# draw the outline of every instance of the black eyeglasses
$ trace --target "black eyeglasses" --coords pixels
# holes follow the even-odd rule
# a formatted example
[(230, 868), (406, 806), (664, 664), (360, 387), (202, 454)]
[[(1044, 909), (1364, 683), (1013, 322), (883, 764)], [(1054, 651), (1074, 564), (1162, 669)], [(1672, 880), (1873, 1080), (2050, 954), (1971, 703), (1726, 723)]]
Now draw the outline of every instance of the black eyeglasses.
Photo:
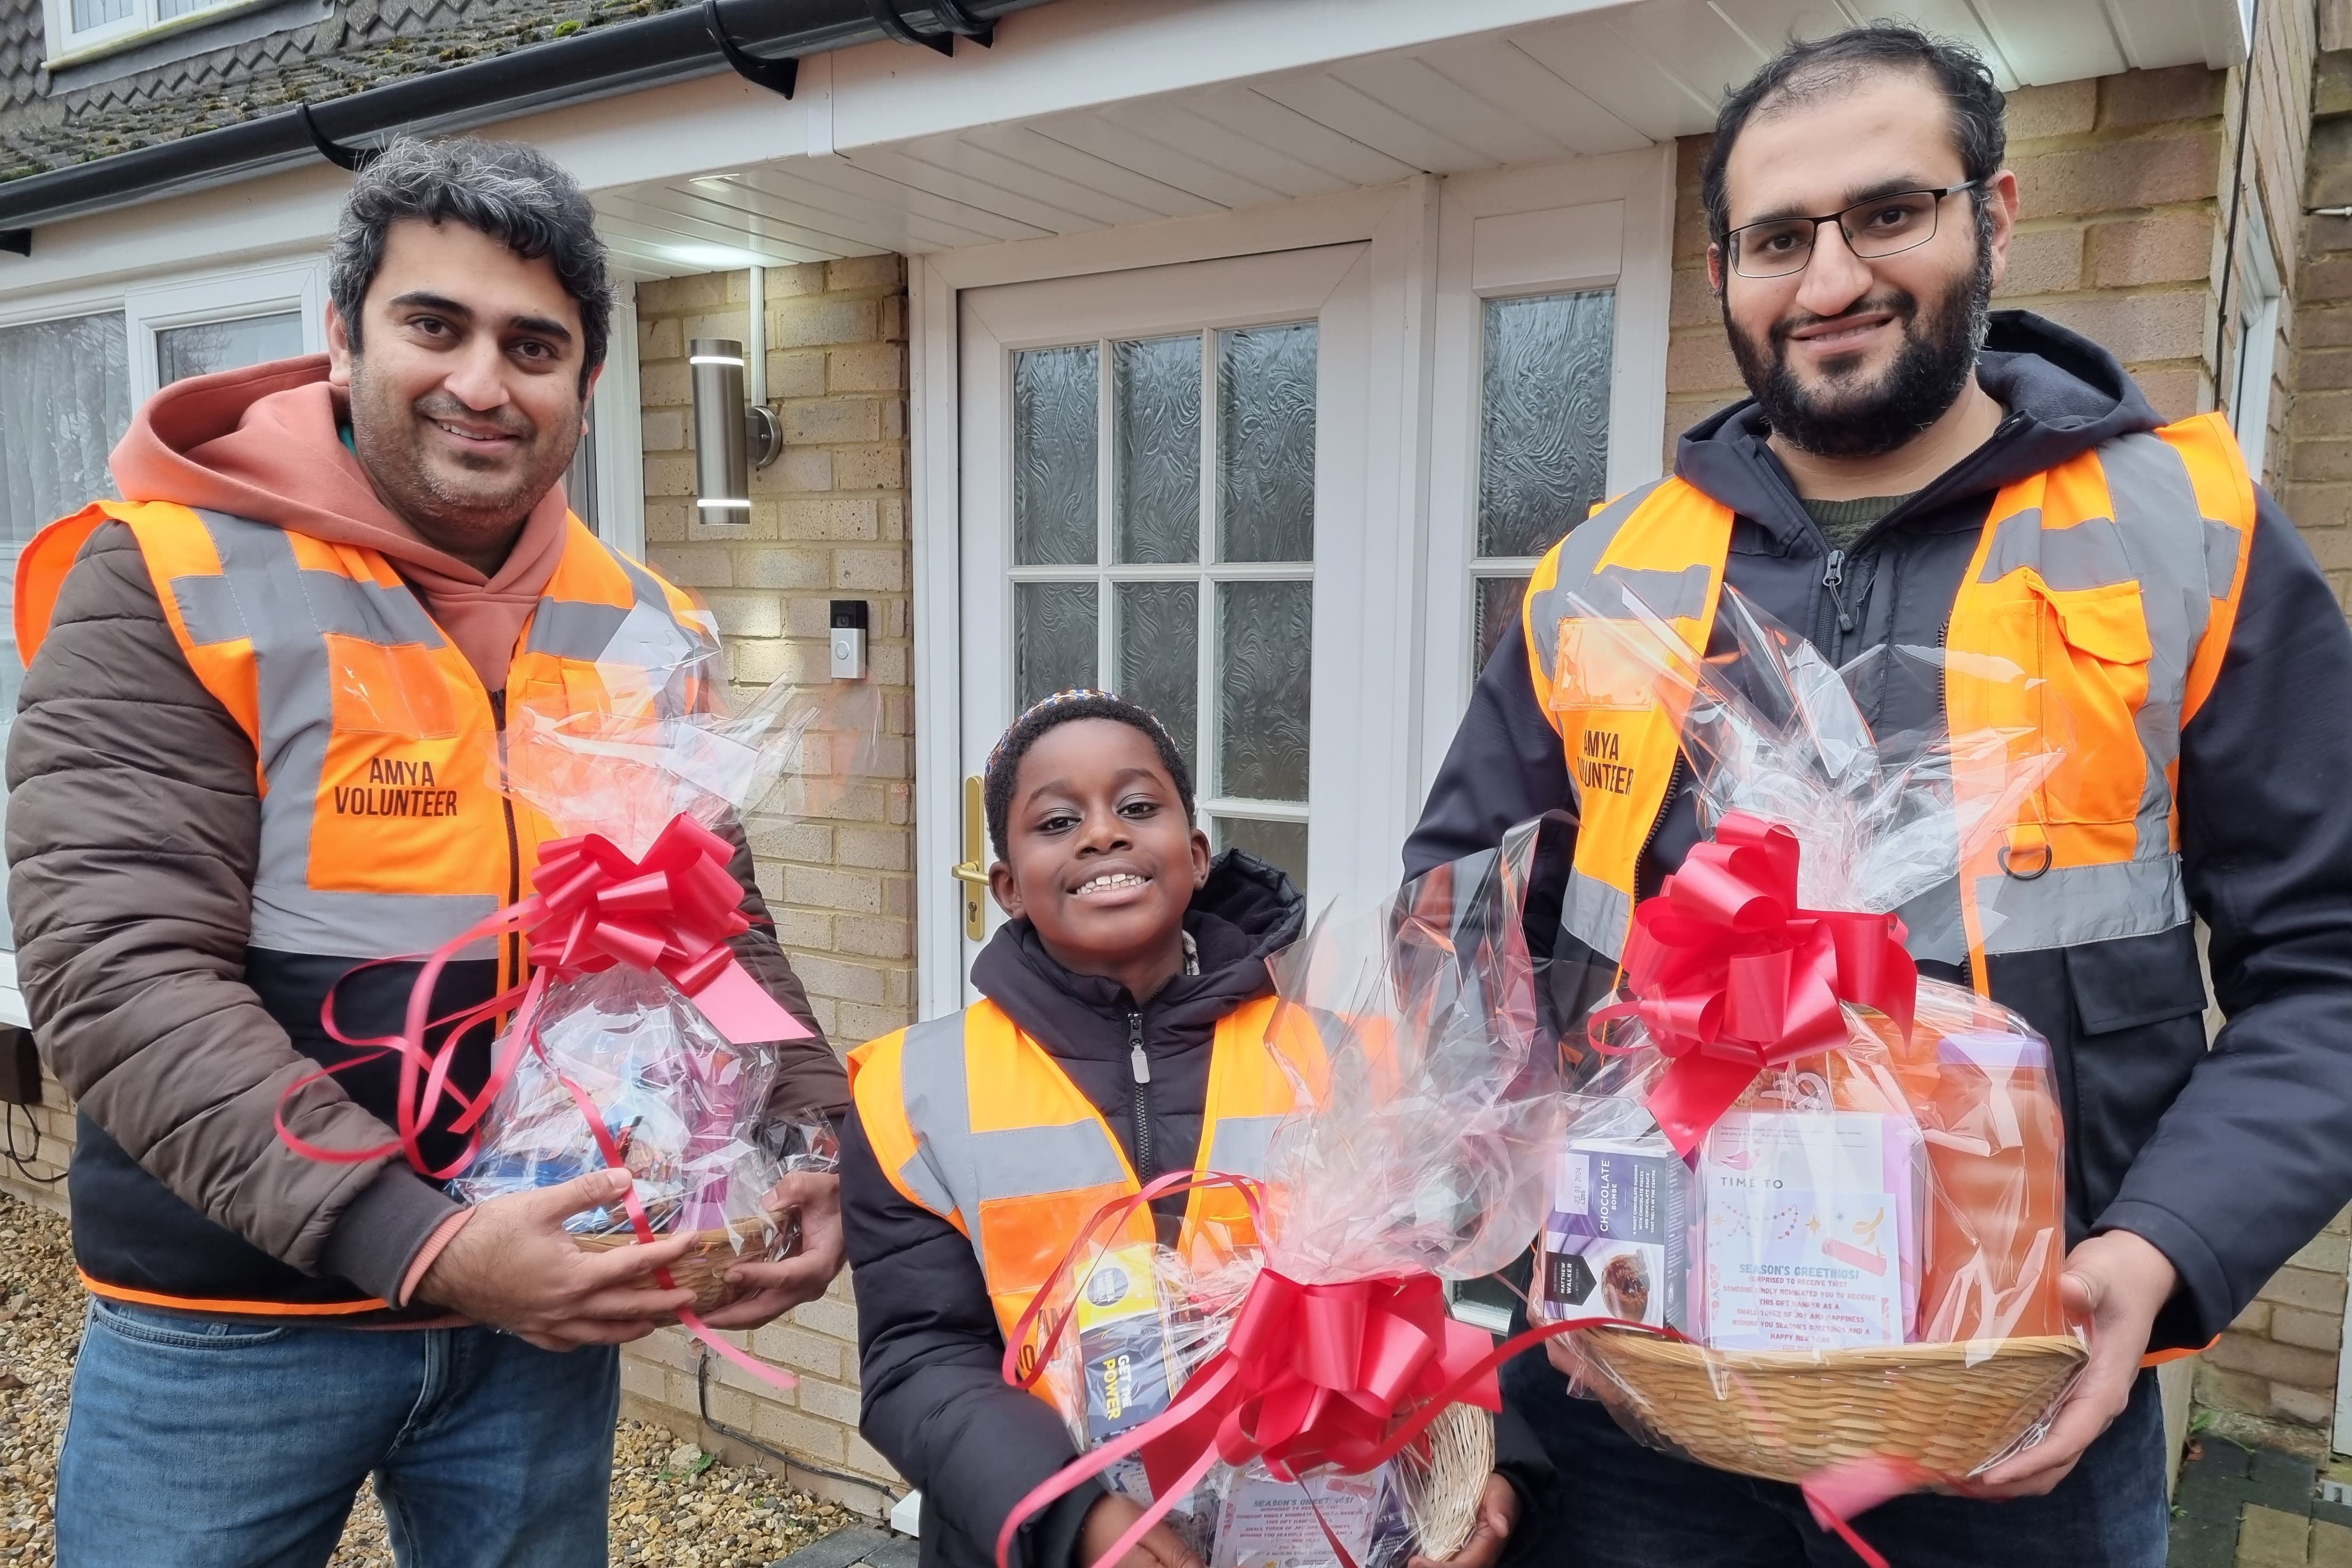
[(1811, 259), (1820, 225), (1836, 223), (1854, 257), (1873, 260), (1921, 246), (1935, 237), (1941, 205), (1947, 197), (1980, 188), (1981, 180), (1971, 180), (1940, 189), (1902, 191), (1872, 198), (1832, 214), (1817, 216), (1797, 216), (1759, 221), (1731, 230), (1725, 242), (1735, 273), (1752, 279), (1786, 276), (1802, 270)]

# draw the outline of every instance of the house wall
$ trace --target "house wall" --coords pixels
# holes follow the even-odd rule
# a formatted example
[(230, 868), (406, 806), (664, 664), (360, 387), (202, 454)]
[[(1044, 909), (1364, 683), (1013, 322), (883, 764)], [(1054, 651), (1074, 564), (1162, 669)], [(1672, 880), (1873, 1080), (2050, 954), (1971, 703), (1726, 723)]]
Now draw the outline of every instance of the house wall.
[[(883, 737), (865, 773), (782, 795), (782, 811), (750, 822), (760, 882), (823, 1029), (842, 1050), (913, 1022), (910, 611), (907, 502), (907, 344), (904, 259), (884, 255), (765, 271), (768, 392), (784, 427), (784, 454), (752, 478), (749, 526), (705, 525), (694, 515), (688, 340), (748, 336), (748, 274), (702, 274), (637, 286), (648, 563), (705, 597), (718, 618), (738, 690), (747, 694), (781, 677), (814, 684), (827, 680), (829, 600), (857, 597), (870, 604), (869, 668), (883, 701)], [(793, 1479), (855, 1508), (873, 1510), (898, 1486), (886, 1461), (857, 1436), (856, 1324), (846, 1275), (825, 1296), (750, 1336), (751, 1349), (801, 1377), (797, 1391), (782, 1394), (714, 1360), (709, 1371), (709, 1415), (774, 1452), (761, 1457), (737, 1440), (738, 1457), (790, 1458)], [(632, 1412), (723, 1447), (729, 1440), (699, 1426), (697, 1348), (681, 1331), (665, 1330), (625, 1352), (623, 1390)]]

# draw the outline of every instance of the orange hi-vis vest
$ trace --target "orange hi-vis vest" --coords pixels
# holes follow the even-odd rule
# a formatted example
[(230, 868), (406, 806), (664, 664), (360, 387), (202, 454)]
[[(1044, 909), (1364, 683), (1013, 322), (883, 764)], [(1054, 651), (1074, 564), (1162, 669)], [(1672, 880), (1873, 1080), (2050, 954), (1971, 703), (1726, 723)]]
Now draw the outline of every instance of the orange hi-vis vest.
[[(251, 946), (278, 952), (375, 958), (425, 952), (527, 890), (538, 845), (554, 827), (499, 794), (502, 717), (478, 674), (380, 552), (170, 502), (100, 502), (45, 530), (26, 548), (17, 569), (16, 636), (27, 665), (38, 648), (68, 570), (90, 533), (110, 519), (126, 523), (136, 538), (166, 618), (192, 669), (254, 742), (260, 793), (259, 857), (252, 890)], [(714, 628), (685, 595), (606, 546), (572, 518), (557, 567), (520, 637), (502, 703), (548, 711), (639, 711), (680, 703), (680, 668), (716, 645)], [(499, 985), (520, 977), (520, 942), (501, 942)]]
[[(1976, 986), (1988, 991), (1987, 954), (2057, 948), (2173, 929), (2190, 919), (2180, 868), (2176, 791), (2180, 731), (2210, 693), (2230, 641), (2255, 520), (2254, 489), (2232, 434), (2218, 414), (2114, 439), (1998, 491), (1955, 602), (1946, 635), (1945, 709), (1951, 734), (2005, 731), (2020, 751), (2062, 752), (2055, 769), (1962, 866), (1958, 895)], [(1587, 688), (1574, 674), (1605, 638), (1570, 602), (1610, 616), (1629, 594), (1671, 624), (1691, 650), (1706, 650), (1722, 592), (1734, 512), (1678, 477), (1618, 497), (1564, 539), (1536, 567), (1523, 609), (1523, 635), (1537, 700), (1562, 738), (1580, 821), (1562, 926), (1604, 959), (1621, 959), (1632, 921), (1638, 861), (1664, 815), (1678, 753), (1676, 721), (1663, 703)], [(1956, 788), (1993, 787), (1958, 768)]]
[[(705, 689), (693, 667), (718, 647), (713, 629), (685, 596), (571, 521), (556, 568), (520, 636), (497, 699), (383, 555), (247, 520), (167, 503), (102, 501), (43, 531), (19, 558), (16, 614), (19, 647), (31, 664), (82, 544), (111, 519), (133, 533), (166, 621), (190, 668), (252, 742), (257, 763), (258, 836), (245, 976), (299, 1052), (325, 1064), (348, 1063), (349, 1053), (326, 1037), (320, 1016), (338, 976), (361, 962), (423, 954), (528, 890), (539, 843), (557, 828), (501, 792), (507, 712), (522, 704), (550, 716), (583, 711), (656, 715), (695, 707)], [(103, 1129), (86, 1120), (74, 1166), (78, 1256), (86, 1287), (101, 1296), (213, 1314), (357, 1322), (436, 1313), (429, 1306), (397, 1310), (346, 1279), (302, 1274), (213, 1224), (142, 1170)], [(524, 944), (515, 933), (463, 952), (435, 994), (446, 1013), (503, 990), (523, 975)], [(390, 1032), (407, 987), (396, 975), (363, 998), (335, 1001), (340, 1025), (358, 1038)], [(356, 1103), (389, 1124), (397, 1115), (393, 1075), (353, 1072), (341, 1081)]]
[[(985, 999), (961, 1013), (885, 1036), (850, 1053), (849, 1075), (857, 1113), (886, 1177), (907, 1200), (944, 1219), (970, 1240), (1006, 1340), (1089, 1219), (1108, 1203), (1140, 1192), (1140, 1184), (1116, 1133), (1050, 1054)], [(1196, 1170), (1261, 1178), (1274, 1128), (1307, 1098), (1321, 1095), (1326, 1068), (1322, 1041), (1299, 1010), (1266, 997), (1244, 1005), (1216, 1025)], [(1176, 1249), (1189, 1259), (1209, 1263), (1258, 1244), (1245, 1204), (1232, 1187), (1199, 1187), (1190, 1193)], [(1100, 1238), (1108, 1246), (1154, 1243), (1157, 1226), (1147, 1208)]]

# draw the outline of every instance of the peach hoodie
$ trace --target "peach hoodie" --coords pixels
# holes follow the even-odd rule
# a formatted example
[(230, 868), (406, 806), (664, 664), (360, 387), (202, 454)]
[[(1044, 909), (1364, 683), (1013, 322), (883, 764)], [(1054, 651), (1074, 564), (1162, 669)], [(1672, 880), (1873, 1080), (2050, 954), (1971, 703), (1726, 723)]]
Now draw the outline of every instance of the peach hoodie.
[(560, 480), (532, 510), (505, 562), (491, 578), (425, 542), (384, 505), (339, 432), (347, 399), (327, 383), (328, 357), (317, 354), (175, 382), (146, 403), (111, 455), (112, 473), (126, 500), (168, 500), (263, 521), (328, 542), (373, 548), (390, 560), (492, 691), (501, 689), (523, 624), (552, 574), (563, 546), (567, 501)]

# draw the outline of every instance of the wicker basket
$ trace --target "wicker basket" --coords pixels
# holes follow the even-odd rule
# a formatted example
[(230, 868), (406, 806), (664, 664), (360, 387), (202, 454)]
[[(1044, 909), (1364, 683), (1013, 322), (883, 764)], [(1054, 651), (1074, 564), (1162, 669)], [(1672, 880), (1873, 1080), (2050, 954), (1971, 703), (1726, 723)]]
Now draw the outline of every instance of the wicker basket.
[[(731, 1302), (744, 1293), (741, 1288), (728, 1283), (726, 1272), (740, 1262), (766, 1260), (763, 1232), (767, 1227), (757, 1220), (745, 1220), (730, 1226), (704, 1230), (697, 1234), (696, 1246), (669, 1268), (677, 1288), (694, 1289), (693, 1310), (703, 1314)], [(611, 1235), (574, 1237), (575, 1243), (585, 1251), (603, 1252), (636, 1244), (635, 1236), (625, 1231)]]
[(1449, 1557), (1465, 1542), (1474, 1529), (1486, 1482), (1495, 1465), (1494, 1419), (1486, 1410), (1457, 1403), (1450, 1406), (1429, 1426), (1422, 1443), (1406, 1450), (1399, 1458), (1405, 1508), (1414, 1529), (1415, 1554), (1438, 1562)]
[(1586, 1382), (1603, 1401), (1702, 1464), (1748, 1476), (1790, 1483), (1832, 1465), (1879, 1456), (1913, 1459), (1937, 1475), (1965, 1476), (2024, 1436), (2074, 1376), (2087, 1352), (2069, 1336), (2018, 1338), (1991, 1342), (1895, 1345), (1822, 1352), (1723, 1352), (1628, 1330), (1601, 1329), (1570, 1335), (1574, 1351), (1591, 1368)]

